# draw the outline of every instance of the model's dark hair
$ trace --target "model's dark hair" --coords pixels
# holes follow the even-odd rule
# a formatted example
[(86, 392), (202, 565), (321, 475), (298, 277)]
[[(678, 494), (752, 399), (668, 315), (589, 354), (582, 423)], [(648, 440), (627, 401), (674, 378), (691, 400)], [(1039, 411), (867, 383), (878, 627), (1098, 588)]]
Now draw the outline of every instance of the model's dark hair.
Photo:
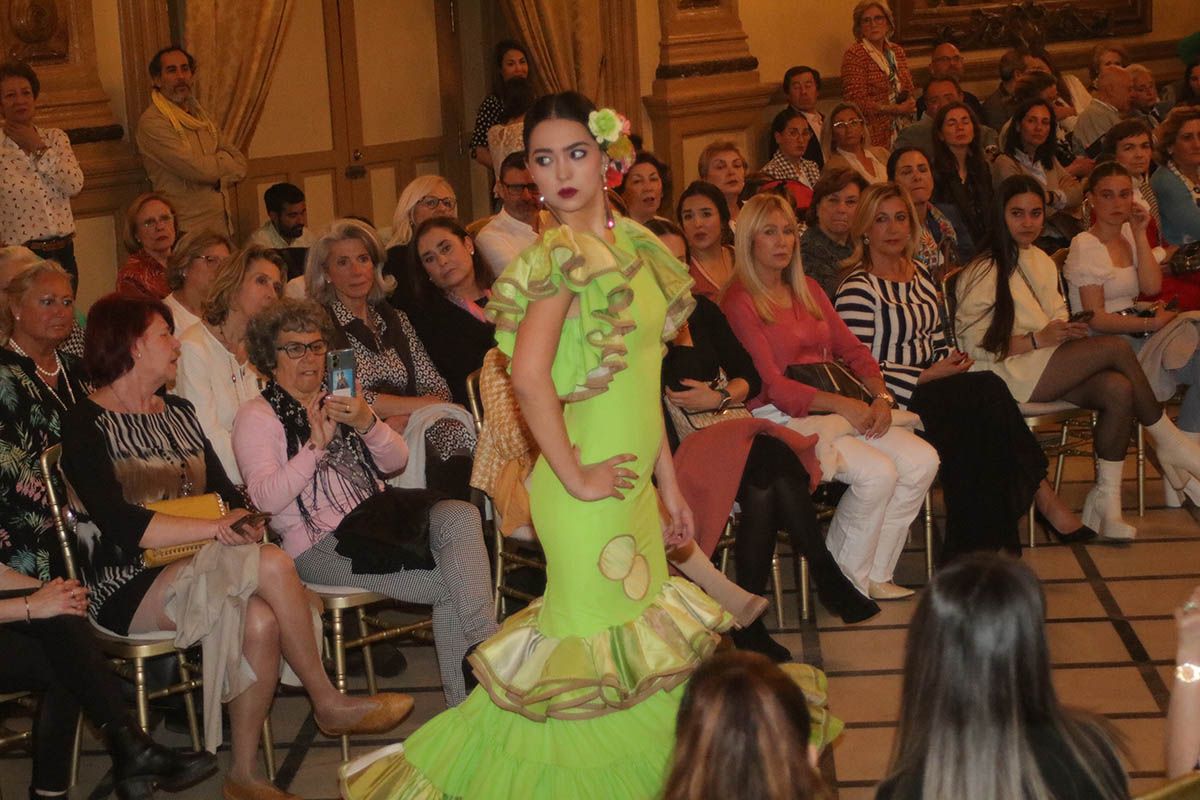
[(991, 322), (980, 343), (984, 349), (1002, 358), (1008, 355), (1015, 316), (1015, 308), (1009, 281), (1018, 264), (1019, 248), (1008, 228), (1006, 217), (1007, 204), (1013, 197), (1028, 193), (1037, 195), (1045, 206), (1045, 190), (1035, 178), (1022, 174), (1007, 177), (998, 188), (989, 238), (976, 260), (991, 260), (996, 283)]
[(755, 798), (761, 800), (808, 800), (825, 796), (822, 780), (806, 758), (811, 723), (805, 696), (796, 682), (766, 657), (758, 653), (734, 650), (718, 654), (701, 663), (688, 683), (677, 717), (675, 749), (662, 800), (707, 800), (711, 798)]
[(1034, 98), (1020, 103), (1011, 116), (1002, 143), (1002, 151), (1014, 159), (1019, 151), (1024, 151), (1020, 128), (1024, 118), (1031, 110), (1039, 106), (1045, 108), (1049, 116), (1050, 129), (1047, 138), (1037, 149), (1034, 154), (1034, 160), (1047, 170), (1053, 169), (1057, 142), (1057, 123), (1055, 111), (1048, 101)]
[(891, 772), (896, 797), (998, 799), (1051, 797), (1036, 755), (1035, 732), (1054, 735), (1103, 800), (1129, 797), (1125, 777), (1116, 756), (1111, 726), (1098, 717), (1061, 707), (1051, 677), (1050, 658), (1044, 630), (1045, 602), (1040, 583), (1031, 569), (1014, 559), (993, 554), (974, 554), (961, 559), (938, 572), (918, 603), (907, 637), (899, 726)]
[(36, 73), (29, 64), (18, 60), (11, 60), (0, 63), (0, 82), (8, 78), (23, 78), (29, 82), (35, 101), (40, 93), (40, 82)]
[(174, 52), (180, 52), (184, 54), (187, 60), (190, 70), (196, 71), (196, 62), (192, 54), (180, 46), (172, 44), (159, 50), (153, 55), (148, 67), (149, 73), (152, 78), (160, 77), (162, 72), (162, 58), (167, 54)]
[(731, 214), (728, 203), (723, 194), (715, 185), (707, 181), (697, 180), (689, 184), (681, 194), (676, 205), (676, 219), (682, 227), (682, 217), (684, 201), (692, 197), (701, 196), (711, 201), (716, 208), (720, 222), (721, 236), (721, 244), (726, 245), (732, 245), (733, 239), (733, 232), (731, 226)]
[(587, 128), (589, 114), (597, 109), (595, 104), (583, 94), (573, 91), (567, 91), (554, 94), (544, 95), (536, 100), (525, 114), (523, 133), (523, 140), (525, 151), (529, 150), (531, 135), (536, 126), (542, 122), (553, 119), (565, 119), (577, 122)]
[(822, 78), (820, 72), (815, 68), (805, 65), (799, 65), (789, 68), (785, 73), (782, 82), (782, 91), (786, 95), (790, 89), (790, 82), (796, 77), (808, 73), (812, 74), (818, 93), (821, 89), (822, 83)]
[(263, 196), (266, 209), (269, 213), (281, 214), (286, 206), (305, 202), (305, 194), (300, 188), (290, 183), (282, 182), (271, 185), (265, 192)]
[(91, 306), (88, 314), (83, 358), (85, 370), (94, 387), (98, 389), (109, 385), (132, 369), (134, 362), (132, 347), (135, 341), (143, 336), (152, 323), (154, 316), (161, 316), (173, 334), (174, 326), (172, 311), (161, 301), (147, 296), (118, 292), (106, 295)]
[(817, 226), (819, 222), (818, 212), (820, 203), (829, 195), (839, 192), (852, 184), (858, 185), (860, 192), (867, 190), (869, 184), (863, 176), (853, 169), (846, 167), (826, 170), (814, 186), (812, 198), (805, 215), (805, 221), (810, 226)]
[(924, 157), (929, 165), (932, 173), (932, 164), (928, 155), (921, 147), (909, 145), (900, 147), (892, 151), (889, 157), (886, 166), (888, 181), (896, 181), (896, 173), (900, 159), (905, 155), (912, 152), (918, 152)]
[[(464, 242), (469, 238), (474, 239), (463, 225), (457, 219), (446, 217), (434, 217), (424, 221), (416, 228), (411, 244), (414, 262), (417, 266), (417, 294), (423, 299), (441, 292), (432, 282), (420, 259), (419, 242), (423, 235), (432, 230), (444, 230), (455, 236), (460, 242)], [(480, 251), (477, 247), (472, 255), (473, 272), (476, 283), (480, 289), (490, 288), (495, 280), (495, 276), (484, 260)]]
[(502, 93), (504, 80), (502, 76), (502, 67), (504, 56), (510, 51), (518, 51), (525, 57), (528, 67), (528, 78), (533, 79), (535, 72), (535, 65), (528, 49), (523, 43), (512, 39), (505, 39), (498, 42), (493, 49), (493, 66), (492, 93), (499, 97)]

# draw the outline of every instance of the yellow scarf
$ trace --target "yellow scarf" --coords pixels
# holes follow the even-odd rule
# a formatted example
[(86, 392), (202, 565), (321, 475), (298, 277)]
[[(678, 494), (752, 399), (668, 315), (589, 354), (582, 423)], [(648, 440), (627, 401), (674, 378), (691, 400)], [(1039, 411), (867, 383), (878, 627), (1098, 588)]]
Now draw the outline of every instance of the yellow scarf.
[(166, 98), (158, 89), (154, 89), (151, 96), (152, 102), (157, 109), (170, 121), (173, 127), (178, 133), (183, 134), (185, 128), (192, 131), (207, 130), (215, 137), (217, 133), (215, 126), (200, 106), (196, 104), (197, 115), (191, 114)]

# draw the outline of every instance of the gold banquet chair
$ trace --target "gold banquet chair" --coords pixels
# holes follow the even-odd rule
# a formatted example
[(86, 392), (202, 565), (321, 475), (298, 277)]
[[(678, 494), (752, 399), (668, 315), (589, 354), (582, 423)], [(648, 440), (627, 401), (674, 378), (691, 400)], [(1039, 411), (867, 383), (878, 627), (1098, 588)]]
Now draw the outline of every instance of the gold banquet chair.
[[(199, 752), (202, 746), (193, 693), (203, 686), (199, 665), (189, 661), (186, 653), (175, 646), (174, 633), (168, 631), (139, 634), (119, 635), (100, 627), (89, 619), (92, 624), (93, 634), (116, 674), (134, 684), (137, 724), (149, 734), (149, 701), (167, 696), (182, 695), (186, 711), (193, 750)], [(60, 472), (61, 445), (53, 445), (42, 453), (40, 464), (68, 577), (78, 579), (74, 556), (74, 522), (64, 494), (65, 480)], [(178, 656), (180, 679), (178, 683), (156, 690), (148, 690), (145, 668), (147, 661), (170, 655)], [(264, 720), (262, 743), (265, 769), (269, 780), (275, 780), (276, 768), (270, 715)]]
[(1200, 800), (1200, 773), (1192, 773), (1142, 795), (1138, 795), (1136, 800)]

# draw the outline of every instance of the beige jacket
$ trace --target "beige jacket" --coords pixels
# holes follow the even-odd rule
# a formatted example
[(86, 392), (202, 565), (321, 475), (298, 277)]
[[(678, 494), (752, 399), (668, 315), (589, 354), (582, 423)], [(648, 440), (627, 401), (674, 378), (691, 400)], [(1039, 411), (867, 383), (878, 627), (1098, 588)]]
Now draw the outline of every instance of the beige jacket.
[(180, 233), (207, 228), (229, 234), (231, 230), (229, 204), (224, 190), (246, 177), (248, 159), (231, 144), (205, 130), (175, 130), (171, 122), (152, 104), (139, 119), (136, 135), (137, 146), (143, 157), (145, 169), (155, 190), (167, 196), (176, 209), (176, 229)]

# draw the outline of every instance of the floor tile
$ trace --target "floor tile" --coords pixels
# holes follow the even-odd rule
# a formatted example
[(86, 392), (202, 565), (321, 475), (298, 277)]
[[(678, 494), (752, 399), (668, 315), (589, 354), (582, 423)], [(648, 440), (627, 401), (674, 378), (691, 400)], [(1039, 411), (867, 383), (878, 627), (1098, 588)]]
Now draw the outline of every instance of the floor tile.
[(847, 728), (833, 748), (838, 781), (862, 781), (866, 780), (879, 781), (886, 773), (890, 758), (895, 729), (891, 727), (885, 728)]
[(1200, 584), (1200, 579), (1194, 578), (1179, 578), (1181, 579), (1135, 580), (1108, 581), (1107, 587), (1116, 600), (1123, 614), (1127, 616), (1170, 616)]
[(906, 630), (859, 630), (852, 628), (844, 630), (824, 632), (820, 635), (824, 668), (827, 673), (864, 670), (901, 670), (903, 663)]
[(899, 715), (902, 675), (886, 675), (829, 677), (828, 693), (831, 711), (846, 723), (896, 722)]
[(1164, 752), (1162, 747), (1165, 723), (1165, 717), (1156, 718), (1118, 719), (1110, 721), (1123, 737), (1126, 745), (1130, 752), (1130, 762), (1127, 766), (1131, 772), (1160, 773), (1165, 770)]
[(1104, 609), (1090, 584), (1084, 583), (1053, 583), (1044, 585), (1047, 607), (1047, 616), (1050, 620), (1068, 618), (1072, 619), (1105, 617)]
[(1119, 663), (1131, 661), (1130, 655), (1110, 622), (1051, 622), (1046, 626), (1052, 664), (1095, 663)]
[(1135, 620), (1130, 623), (1152, 661), (1172, 660), (1175, 656), (1177, 635), (1176, 630), (1176, 623), (1174, 619), (1165, 620)]
[(1042, 545), (1039, 538), (1039, 545), (1031, 549), (1027, 547), (1022, 551), (1022, 561), (1031, 568), (1041, 580), (1083, 579), (1084, 575), (1078, 561), (1069, 547), (1058, 545)]
[(1088, 551), (1098, 568), (1102, 577), (1119, 577), (1152, 575), (1170, 576), (1200, 573), (1200, 541), (1179, 542), (1140, 542), (1125, 548), (1114, 548), (1101, 545), (1087, 545)]
[(1055, 670), (1053, 676), (1054, 685), (1062, 703), (1101, 714), (1124, 713), (1161, 713), (1136, 667), (1119, 667), (1065, 669)]

